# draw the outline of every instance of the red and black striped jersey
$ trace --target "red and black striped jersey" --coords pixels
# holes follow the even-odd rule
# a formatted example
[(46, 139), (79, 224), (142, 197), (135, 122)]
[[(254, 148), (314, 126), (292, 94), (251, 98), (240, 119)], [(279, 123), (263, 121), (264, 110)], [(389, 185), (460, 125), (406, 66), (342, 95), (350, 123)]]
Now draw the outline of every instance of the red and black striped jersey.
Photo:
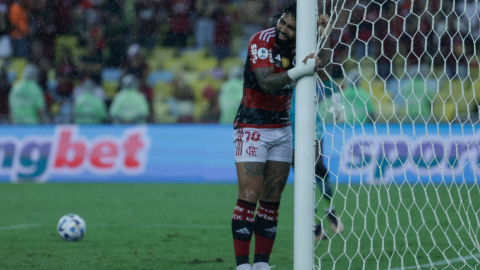
[(295, 82), (266, 94), (261, 88), (253, 71), (257, 68), (273, 67), (275, 73), (280, 73), (285, 72), (295, 66), (295, 47), (287, 49), (279, 47), (275, 42), (276, 36), (276, 32), (275, 28), (269, 28), (255, 34), (249, 41), (248, 50), (244, 73), (243, 97), (234, 122), (234, 129), (243, 127), (266, 128), (279, 128), (290, 125), (290, 111), (293, 91), (295, 87)]

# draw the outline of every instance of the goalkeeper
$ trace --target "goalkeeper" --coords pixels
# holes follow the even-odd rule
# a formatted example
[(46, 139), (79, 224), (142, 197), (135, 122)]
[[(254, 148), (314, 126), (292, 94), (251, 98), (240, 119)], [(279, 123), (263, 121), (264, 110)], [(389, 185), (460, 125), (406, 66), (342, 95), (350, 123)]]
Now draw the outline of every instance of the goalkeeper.
[[(328, 202), (329, 206), (326, 210), (326, 214), (330, 223), (331, 228), (334, 233), (341, 233), (343, 230), (343, 224), (338, 217), (331, 202), (332, 198), (332, 191), (328, 171), (324, 164), (321, 156), (322, 148), (322, 139), (323, 131), (323, 126), (317, 112), (315, 128), (316, 130), (315, 156), (315, 176), (316, 182), (319, 187), (323, 198)], [(335, 93), (337, 89), (335, 87), (327, 73), (331, 73), (330, 55), (332, 51), (327, 49), (321, 49), (318, 56), (322, 63), (326, 63), (322, 70), (317, 70), (317, 73), (324, 85), (319, 89), (317, 83), (317, 90), (322, 90), (322, 95), (317, 95), (325, 98), (329, 97), (334, 99), (334, 113), (338, 121), (342, 122), (344, 113), (339, 103), (339, 95)], [(328, 21), (321, 21), (325, 18), (321, 17), (317, 23), (317, 28), (324, 28), (320, 31), (328, 38), (325, 42), (325, 46), (329, 46), (330, 43), (329, 34), (331, 30), (331, 25), (328, 30), (321, 26), (327, 25)], [(326, 234), (322, 226), (320, 221), (315, 227), (315, 239), (317, 241), (326, 237)], [(295, 135), (295, 97), (293, 94), (291, 112), (291, 119), (292, 134)], [(292, 156), (292, 165), (294, 168), (294, 153)], [(294, 137), (293, 140), (293, 153), (294, 151)]]
[[(343, 224), (336, 214), (335, 209), (331, 203), (332, 197), (332, 191), (328, 171), (323, 162), (322, 155), (321, 157), (322, 147), (323, 125), (320, 118), (317, 113), (315, 128), (316, 135), (315, 152), (315, 180), (321, 191), (321, 198), (324, 198), (327, 202), (329, 206), (325, 211), (329, 220), (331, 228), (334, 233), (342, 233), (343, 229)], [(336, 88), (330, 80), (322, 82), (326, 86), (321, 89), (324, 97), (331, 96), (336, 92)], [(326, 237), (325, 231), (319, 222), (315, 227), (315, 239), (317, 241)], [(291, 111), (291, 125), (293, 136), (295, 133), (295, 95), (293, 95)], [(293, 137), (293, 149), (295, 149), (295, 141)], [(294, 168), (294, 158), (292, 158), (292, 165)], [(342, 112), (338, 111), (338, 115), (342, 115)], [(342, 109), (339, 106), (338, 109)]]

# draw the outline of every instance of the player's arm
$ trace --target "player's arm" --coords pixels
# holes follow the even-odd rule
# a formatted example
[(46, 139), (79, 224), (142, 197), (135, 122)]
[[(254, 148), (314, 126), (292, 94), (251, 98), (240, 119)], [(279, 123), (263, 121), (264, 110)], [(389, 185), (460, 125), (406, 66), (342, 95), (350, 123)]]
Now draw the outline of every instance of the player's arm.
[(320, 61), (318, 57), (314, 57), (314, 54), (310, 54), (303, 60), (301, 64), (291, 69), (286, 72), (279, 73), (275, 73), (273, 67), (267, 67), (252, 69), (262, 90), (267, 93), (283, 87), (289, 84), (293, 81), (305, 76), (313, 75), (315, 67), (321, 65)]
[(261, 68), (252, 69), (262, 90), (267, 93), (283, 87), (291, 83), (293, 80), (288, 76), (287, 72), (277, 73), (275, 74), (273, 67), (265, 67)]

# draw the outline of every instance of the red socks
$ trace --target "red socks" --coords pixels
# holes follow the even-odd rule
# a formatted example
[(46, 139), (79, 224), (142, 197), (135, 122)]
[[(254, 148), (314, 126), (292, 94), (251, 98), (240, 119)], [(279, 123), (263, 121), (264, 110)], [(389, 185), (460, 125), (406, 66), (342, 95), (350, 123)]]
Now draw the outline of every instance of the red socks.
[(277, 231), (278, 216), (279, 202), (274, 203), (272, 202), (266, 202), (260, 201), (259, 205), (255, 219), (255, 227), (254, 231), (255, 235), (255, 248), (254, 263), (261, 262), (268, 263), (270, 255), (272, 251)]
[(238, 200), (232, 218), (232, 230), (234, 242), (234, 247), (237, 266), (243, 264), (249, 264), (249, 260), (250, 246), (252, 236), (254, 229), (255, 224), (254, 217), (254, 212), (257, 205), (242, 200)]
[(254, 263), (261, 262), (268, 263), (273, 246), (277, 231), (278, 216), (279, 202), (273, 203), (260, 201), (256, 216), (254, 217), (254, 212), (257, 205), (242, 200), (238, 200), (232, 218), (232, 230), (234, 242), (234, 247), (237, 266), (243, 264), (249, 264), (250, 242), (251, 242), (252, 234), (255, 233), (255, 248)]

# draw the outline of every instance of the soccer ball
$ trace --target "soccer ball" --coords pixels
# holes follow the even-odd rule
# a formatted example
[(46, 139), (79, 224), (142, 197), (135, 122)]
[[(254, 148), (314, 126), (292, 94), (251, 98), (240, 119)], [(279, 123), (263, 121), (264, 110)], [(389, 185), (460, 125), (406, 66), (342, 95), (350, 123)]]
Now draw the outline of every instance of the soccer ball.
[(79, 216), (75, 214), (69, 214), (62, 217), (59, 221), (57, 227), (57, 231), (62, 239), (66, 241), (77, 241), (83, 238), (86, 231), (86, 224), (84, 220)]

